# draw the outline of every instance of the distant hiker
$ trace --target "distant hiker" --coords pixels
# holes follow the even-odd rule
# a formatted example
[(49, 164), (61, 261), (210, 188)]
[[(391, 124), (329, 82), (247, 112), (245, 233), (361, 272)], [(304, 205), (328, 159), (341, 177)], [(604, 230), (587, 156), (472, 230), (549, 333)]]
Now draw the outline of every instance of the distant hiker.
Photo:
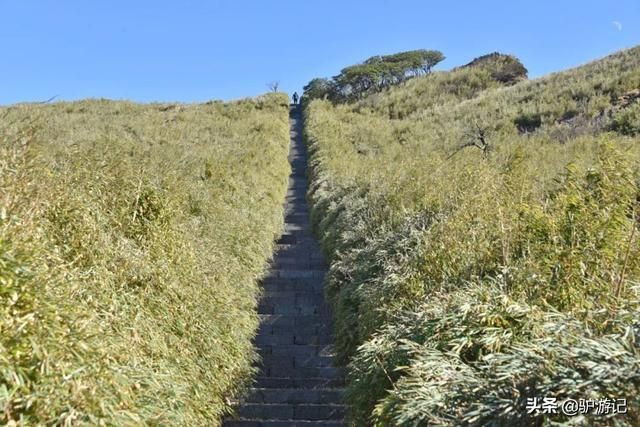
[(297, 104), (298, 102), (299, 97), (297, 93), (298, 92), (294, 92), (292, 96), (293, 100), (293, 104)]

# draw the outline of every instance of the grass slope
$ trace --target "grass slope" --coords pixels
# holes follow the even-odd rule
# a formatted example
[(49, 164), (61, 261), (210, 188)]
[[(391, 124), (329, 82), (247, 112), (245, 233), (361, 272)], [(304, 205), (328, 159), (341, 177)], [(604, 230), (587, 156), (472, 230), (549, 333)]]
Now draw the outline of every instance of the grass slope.
[(341, 357), (350, 367), (348, 395), (357, 425), (540, 425), (552, 422), (586, 423), (595, 421), (595, 416), (569, 418), (526, 413), (526, 398), (547, 396), (559, 399), (627, 398), (629, 414), (600, 420), (603, 424), (636, 425), (640, 422), (640, 237), (639, 227), (640, 173), (640, 48), (633, 48), (569, 71), (504, 87), (491, 80), (483, 68), (460, 69), (419, 78), (355, 104), (337, 105), (315, 100), (306, 107), (305, 135), (311, 151), (313, 223), (332, 262), (327, 291), (337, 314), (337, 342)]
[(41, 105), (17, 105), (0, 111), (0, 424), (41, 425), (216, 425), (233, 397), (240, 393), (252, 372), (251, 364), (256, 356), (250, 344), (258, 323), (255, 308), (259, 291), (257, 285), (282, 224), (282, 205), (288, 177), (288, 101), (283, 94), (229, 103), (216, 102), (198, 105), (138, 104), (97, 100)]

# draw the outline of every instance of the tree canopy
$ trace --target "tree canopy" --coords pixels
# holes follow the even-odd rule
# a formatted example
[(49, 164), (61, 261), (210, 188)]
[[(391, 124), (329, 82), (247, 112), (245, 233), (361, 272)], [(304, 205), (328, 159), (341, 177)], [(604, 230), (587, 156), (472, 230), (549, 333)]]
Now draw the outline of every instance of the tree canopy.
[(305, 99), (327, 98), (337, 101), (346, 101), (358, 99), (368, 94), (403, 82), (412, 77), (430, 73), (433, 67), (446, 58), (440, 51), (422, 49), (396, 53), (389, 55), (379, 55), (371, 57), (362, 63), (349, 66), (341, 70), (340, 74), (331, 79), (321, 78), (313, 79), (304, 89), (304, 95)]

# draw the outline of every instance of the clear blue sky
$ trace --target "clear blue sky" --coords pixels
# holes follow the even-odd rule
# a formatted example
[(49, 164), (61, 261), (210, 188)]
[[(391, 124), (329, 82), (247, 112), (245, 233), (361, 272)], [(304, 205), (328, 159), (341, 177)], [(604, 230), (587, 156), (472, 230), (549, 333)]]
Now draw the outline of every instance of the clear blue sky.
[(312, 78), (336, 75), (343, 66), (361, 61), (372, 55), (421, 48), (441, 50), (448, 59), (437, 68), (447, 69), (467, 62), (477, 56), (497, 50), (518, 55), (534, 77), (584, 63), (622, 48), (640, 44), (640, 0), (439, 1), (401, 0), (336, 1), (242, 0), (195, 1), (191, 0), (111, 0), (107, 1), (69, 0), (0, 0), (0, 104), (42, 100), (58, 94), (60, 100), (98, 97), (144, 101), (202, 101), (210, 99), (234, 99), (266, 92), (266, 82), (277, 80), (284, 91), (298, 90)]

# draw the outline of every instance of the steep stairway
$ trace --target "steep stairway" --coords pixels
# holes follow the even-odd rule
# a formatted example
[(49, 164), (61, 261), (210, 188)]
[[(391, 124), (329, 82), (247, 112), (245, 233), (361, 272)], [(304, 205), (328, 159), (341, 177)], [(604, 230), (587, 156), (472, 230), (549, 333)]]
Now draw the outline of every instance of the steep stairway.
[(292, 106), (290, 111), (291, 141), (289, 160), (292, 168), (285, 207), (285, 231), (279, 240), (269, 274), (262, 281), (264, 293), (258, 309), (261, 325), (255, 342), (262, 359), (260, 371), (246, 401), (238, 407), (237, 418), (224, 421), (224, 427), (346, 426), (345, 419), (347, 408), (343, 403), (344, 372), (342, 368), (333, 366), (332, 333), (332, 317), (324, 298), (323, 282), (328, 266), (320, 251), (319, 245), (310, 232), (309, 209), (306, 200), (307, 179), (305, 174), (307, 166), (307, 153), (301, 137), (301, 116), (299, 106)]

